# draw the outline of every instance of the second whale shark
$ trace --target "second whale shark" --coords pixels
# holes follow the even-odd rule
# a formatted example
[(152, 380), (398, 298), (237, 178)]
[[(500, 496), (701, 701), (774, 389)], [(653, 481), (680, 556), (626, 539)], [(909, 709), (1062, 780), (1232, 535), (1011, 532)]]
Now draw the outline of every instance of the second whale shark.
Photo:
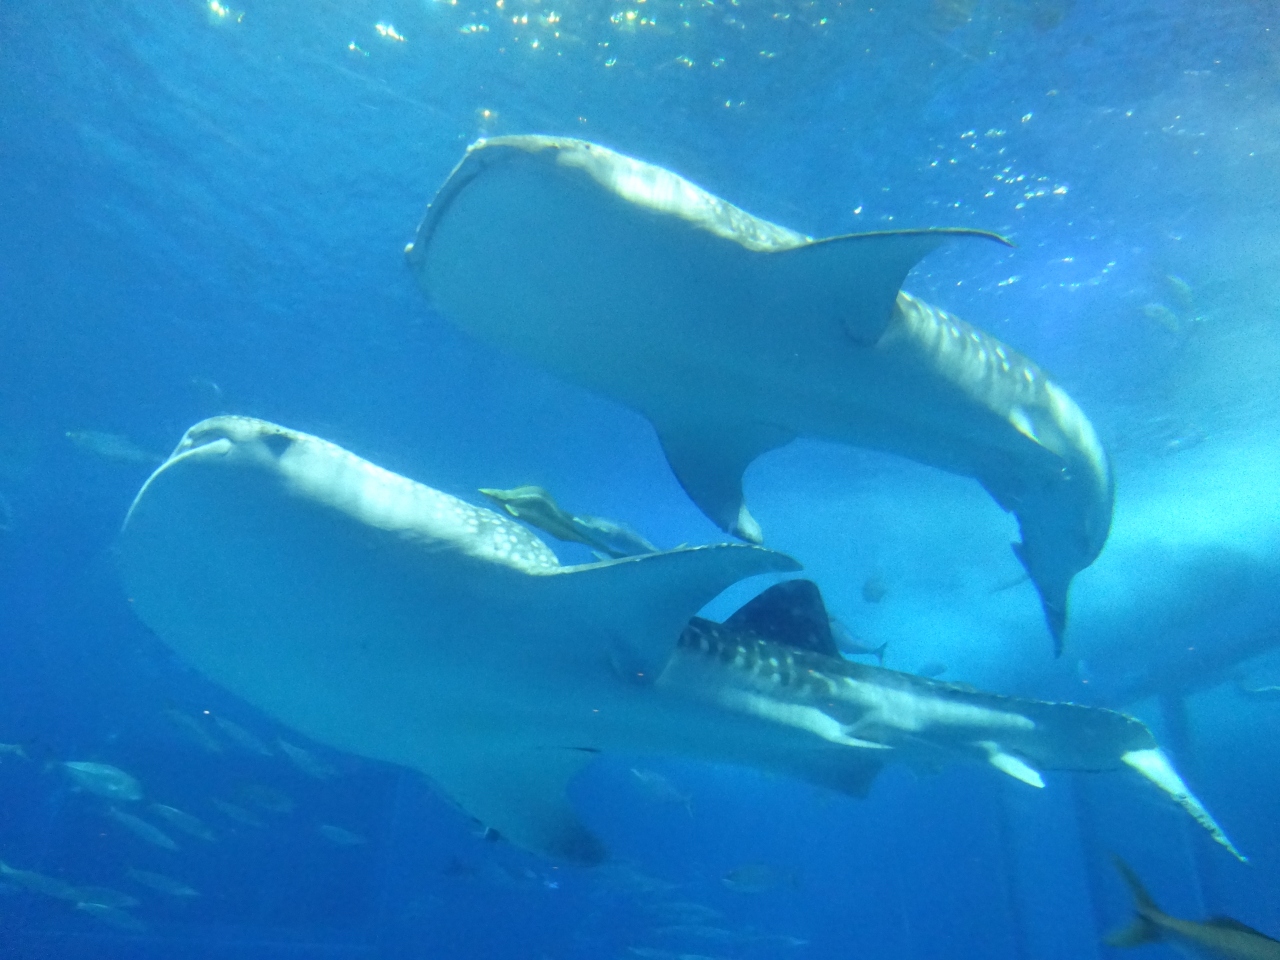
[(862, 795), (885, 763), (899, 759), (932, 768), (944, 759), (971, 758), (1036, 788), (1044, 770), (1137, 770), (1232, 850), (1230, 843), (1183, 782), (1144, 724), (1110, 710), (1009, 698), (841, 660), (816, 586), (791, 580), (770, 589), (722, 624), (695, 616), (722, 589), (750, 575), (795, 571), (791, 558), (746, 544), (686, 548), (576, 566), (562, 566), (542, 541), (511, 519), (384, 470), (324, 440), (259, 420), (224, 416), (196, 424), (142, 488), (128, 514), (118, 546), (123, 578), (133, 609), (160, 637), (211, 679), (303, 734), (332, 747), (421, 771), (466, 812), (524, 848), (579, 862), (598, 862), (605, 848), (577, 819), (564, 794), (567, 783), (602, 751), (642, 756), (683, 756), (777, 772), (849, 794)]
[(699, 508), (725, 531), (758, 544), (764, 535), (744, 503), (740, 479), (752, 460), (803, 435), (879, 449), (978, 480), (1003, 509), (1016, 514), (1022, 539), (1013, 548), (1039, 591), (1046, 621), (1060, 653), (1071, 579), (1099, 555), (1111, 525), (1113, 486), (1108, 458), (1091, 424), (1073, 400), (1031, 360), (956, 317), (899, 290), (908, 273), (921, 258), (951, 237), (1003, 238), (980, 231), (937, 229), (873, 233), (814, 239), (753, 216), (669, 171), (579, 139), (512, 135), (474, 143), (437, 194), (405, 254), (433, 307), (467, 332), (632, 408), (653, 423), (674, 473)]

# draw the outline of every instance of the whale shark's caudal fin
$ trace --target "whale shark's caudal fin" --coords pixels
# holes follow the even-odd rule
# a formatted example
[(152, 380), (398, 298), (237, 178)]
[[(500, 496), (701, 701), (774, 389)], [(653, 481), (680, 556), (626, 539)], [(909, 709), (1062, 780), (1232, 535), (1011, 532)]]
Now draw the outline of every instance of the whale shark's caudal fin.
[(1122, 761), (1152, 782), (1169, 796), (1210, 833), (1214, 840), (1243, 862), (1248, 860), (1235, 846), (1219, 825), (1178, 774), (1162, 750), (1154, 747), (1129, 750), (1122, 755)]

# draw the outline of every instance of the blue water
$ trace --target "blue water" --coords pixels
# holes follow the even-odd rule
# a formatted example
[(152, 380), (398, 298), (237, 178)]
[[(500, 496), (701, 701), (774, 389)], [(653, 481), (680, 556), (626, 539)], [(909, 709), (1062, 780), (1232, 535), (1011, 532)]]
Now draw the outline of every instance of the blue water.
[[(1122, 852), (1170, 912), (1195, 919), (1219, 913), (1280, 934), (1280, 703), (1238, 691), (1280, 683), (1280, 376), (1280, 266), (1274, 221), (1280, 209), (1280, 22), (1266, 3), (917, 0), (902, 3), (537, 0), (232, 3), (2, 0), (0, 41), (0, 742), (22, 745), (29, 758), (0, 754), (0, 861), (62, 880), (131, 890), (145, 931), (124, 930), (0, 878), (0, 958), (836, 957), (1042, 959), (1104, 956), (1100, 935), (1128, 919), (1128, 899), (1107, 857)], [(1047, 774), (1042, 792), (983, 768), (888, 769), (862, 801), (745, 771), (654, 759), (604, 758), (571, 788), (576, 808), (612, 849), (612, 866), (575, 870), (488, 840), (417, 775), (311, 745), (190, 669), (133, 617), (116, 581), (111, 550), (126, 509), (151, 468), (73, 444), (67, 431), (101, 431), (163, 455), (192, 423), (221, 411), (263, 417), (328, 439), (451, 494), (538, 482), (581, 511), (624, 520), (663, 547), (722, 539), (681, 492), (646, 421), (469, 340), (428, 309), (401, 257), (428, 200), (475, 137), (524, 131), (580, 136), (673, 169), (751, 212), (815, 235), (910, 226), (963, 225), (1009, 234), (1017, 248), (957, 244), (926, 259), (906, 285), (1033, 356), (1080, 401), (1114, 456), (1119, 494), (1110, 546), (1074, 588), (1081, 628), (1054, 662), (1029, 587), (994, 588), (1019, 571), (1007, 548), (1013, 524), (973, 483), (886, 458), (804, 441), (761, 459), (746, 477), (746, 494), (774, 546), (802, 558), (836, 613), (908, 671), (941, 660), (949, 678), (1004, 692), (1118, 706), (1146, 719), (1251, 863), (1240, 865), (1143, 784), (1122, 775)], [(212, 843), (177, 833), (178, 852), (147, 844), (109, 819), (107, 801), (71, 787), (59, 760), (110, 762), (141, 779), (151, 799), (192, 812), (217, 829)], [(321, 781), (282, 758), (200, 743), (174, 712), (207, 730), (210, 715), (311, 749), (336, 771)], [(247, 807), (245, 784), (273, 787), (294, 801), (291, 813), (256, 809), (262, 827), (230, 819), (214, 798)], [(203, 895), (182, 900), (130, 884), (129, 867), (177, 877)], [(691, 798), (688, 809), (637, 790), (632, 766), (660, 773)], [(726, 888), (726, 871), (764, 863), (774, 880), (756, 894)], [(712, 908), (703, 931), (672, 931), (675, 902)], [(365, 841), (340, 846), (317, 829), (335, 824)], [(860, 595), (871, 576), (888, 588), (879, 604)]]

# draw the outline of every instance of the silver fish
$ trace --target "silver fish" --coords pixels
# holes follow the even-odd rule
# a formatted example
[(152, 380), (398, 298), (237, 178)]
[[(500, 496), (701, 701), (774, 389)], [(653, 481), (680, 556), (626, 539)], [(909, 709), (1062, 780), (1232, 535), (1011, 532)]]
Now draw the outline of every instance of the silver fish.
[(163, 804), (155, 803), (149, 806), (151, 812), (182, 832), (202, 840), (211, 842), (216, 840), (217, 836), (208, 825), (193, 815), (171, 806)]
[(79, 448), (108, 460), (122, 463), (154, 466), (164, 460), (163, 456), (141, 448), (126, 437), (120, 435), (91, 430), (66, 432), (66, 437)]
[(135, 801), (141, 799), (143, 795), (142, 786), (138, 780), (123, 770), (110, 764), (85, 761), (70, 761), (60, 764), (77, 786), (86, 791), (110, 799), (120, 801)]
[(212, 735), (204, 722), (177, 708), (167, 708), (163, 712), (168, 721), (191, 742), (207, 752), (215, 754), (219, 754), (224, 752), (223, 744)]
[(182, 882), (166, 875), (150, 871), (129, 868), (125, 873), (128, 878), (155, 891), (171, 896), (182, 898), (190, 898), (200, 896), (199, 892)]
[(118, 909), (125, 909), (137, 906), (140, 902), (137, 898), (125, 893), (110, 888), (98, 886), (78, 886), (72, 889), (77, 903), (91, 903)]
[(274, 754), (270, 747), (254, 734), (245, 728), (225, 718), (214, 715), (213, 720), (215, 725), (227, 738), (246, 751), (269, 757)]
[(170, 837), (158, 828), (146, 821), (136, 816), (113, 807), (108, 810), (108, 815), (136, 837), (155, 846), (171, 851), (179, 850), (178, 844)]
[(337, 771), (333, 766), (316, 756), (313, 752), (278, 738), (276, 744), (289, 760), (301, 771), (309, 776), (321, 780), (331, 779), (337, 775)]
[(245, 783), (236, 788), (235, 795), (237, 800), (256, 808), (277, 814), (286, 815), (294, 811), (296, 804), (292, 797), (280, 790), (269, 786), (252, 783)]
[(366, 838), (349, 830), (330, 824), (321, 824), (317, 829), (324, 838), (339, 846), (357, 846), (367, 843)]
[(871, 647), (854, 636), (842, 622), (835, 618), (831, 618), (830, 622), (832, 635), (840, 652), (847, 656), (873, 656), (883, 667), (887, 646), (887, 640), (876, 647)]
[(78, 899), (73, 886), (55, 878), (37, 872), (15, 868), (0, 860), (0, 877), (5, 881), (28, 891), (63, 900), (74, 902)]
[(213, 797), (210, 802), (220, 811), (229, 818), (244, 825), (259, 828), (266, 827), (264, 821), (253, 813), (235, 804)]
[(632, 767), (630, 771), (648, 796), (659, 803), (670, 803), (682, 805), (691, 818), (693, 814), (691, 796), (677, 789), (668, 778), (656, 771)]
[(784, 884), (795, 886), (794, 873), (779, 870), (766, 863), (749, 863), (727, 871), (721, 878), (723, 886), (737, 893), (756, 894), (773, 890)]
[(141, 933), (147, 931), (147, 926), (142, 921), (123, 910), (97, 903), (89, 902), (78, 902), (76, 908), (114, 927), (131, 932)]

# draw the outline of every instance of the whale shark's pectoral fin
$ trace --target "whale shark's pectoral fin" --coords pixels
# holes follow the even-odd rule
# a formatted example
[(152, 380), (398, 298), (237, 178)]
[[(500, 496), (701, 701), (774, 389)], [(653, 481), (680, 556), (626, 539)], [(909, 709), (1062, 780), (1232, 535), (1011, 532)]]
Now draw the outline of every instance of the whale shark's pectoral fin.
[(762, 454), (791, 442), (797, 434), (778, 427), (763, 424), (700, 423), (683, 425), (657, 425), (659, 437), (670, 466), (684, 489), (697, 506), (724, 531), (752, 543), (761, 543), (763, 539), (761, 528), (746, 508), (741, 487), (742, 476), (749, 464)]
[(989, 763), (998, 770), (1024, 783), (1037, 788), (1043, 788), (1045, 784), (1040, 773), (1023, 760), (1006, 751), (995, 741), (978, 741), (976, 745), (985, 752)]
[(563, 860), (584, 865), (600, 864), (608, 855), (602, 842), (578, 820), (566, 797), (567, 784), (596, 757), (593, 751), (562, 748), (522, 748), (500, 744), (486, 743), (448, 757), (437, 757), (431, 772), (433, 781), (464, 811), (517, 846)]
[(947, 240), (959, 237), (979, 237), (1010, 245), (1008, 240), (996, 234), (963, 228), (934, 228), (854, 234), (826, 238), (787, 250), (768, 253), (769, 266), (778, 276), (780, 287), (803, 299), (802, 303), (778, 304), (779, 311), (791, 316), (838, 317), (846, 334), (858, 344), (869, 346), (878, 341), (892, 319), (898, 293), (909, 272), (920, 260)]
[[(581, 628), (559, 631), (566, 647), (557, 659), (562, 671), (572, 662), (593, 671), (601, 661), (601, 646), (616, 676), (627, 681), (645, 684), (653, 682), (668, 661), (685, 626), (701, 607), (723, 590), (746, 577), (771, 572), (791, 572), (800, 568), (791, 557), (762, 548), (732, 544), (685, 548), (560, 569), (557, 573), (535, 579), (528, 586), (538, 588), (530, 602), (546, 602), (558, 622), (566, 623), (571, 617)], [(557, 652), (543, 648), (539, 654), (548, 655)]]

